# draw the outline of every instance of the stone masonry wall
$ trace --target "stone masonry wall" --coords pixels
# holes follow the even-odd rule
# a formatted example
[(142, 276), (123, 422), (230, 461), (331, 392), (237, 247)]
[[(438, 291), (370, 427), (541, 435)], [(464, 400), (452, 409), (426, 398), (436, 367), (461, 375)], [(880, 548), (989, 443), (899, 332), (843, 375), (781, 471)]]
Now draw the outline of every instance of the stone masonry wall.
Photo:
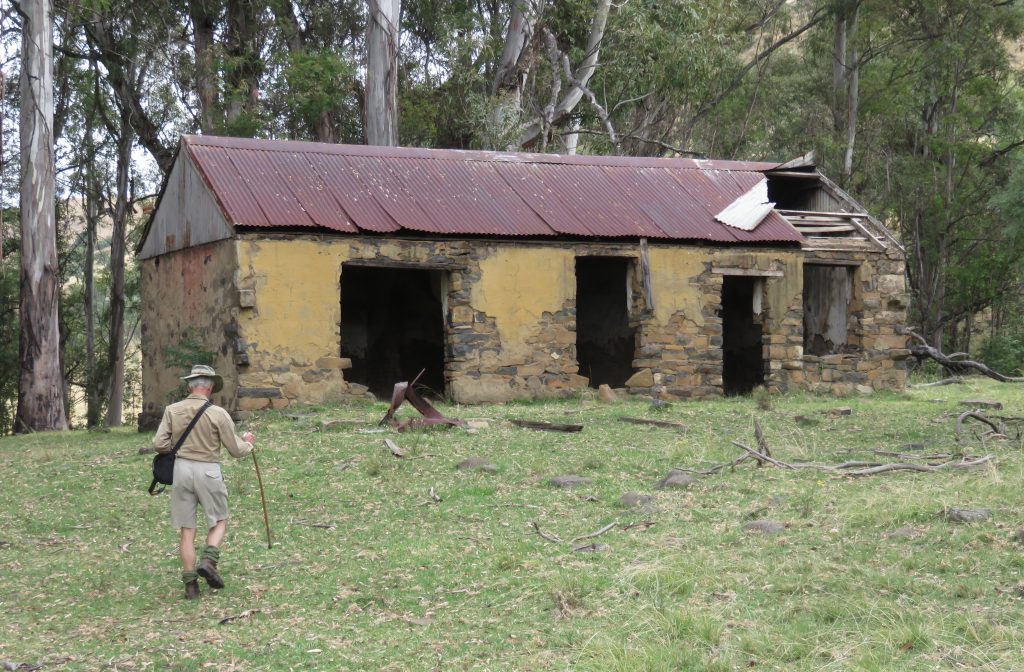
[[(887, 253), (806, 252), (805, 263), (828, 263), (855, 266), (853, 291), (850, 303), (850, 318), (848, 324), (848, 344), (843, 353), (822, 356), (804, 355), (783, 360), (778, 375), (773, 376), (781, 390), (792, 387), (843, 395), (853, 393), (869, 393), (879, 390), (903, 390), (907, 380), (906, 361), (911, 353), (907, 348), (907, 337), (897, 332), (906, 322), (906, 313), (909, 300), (905, 279), (905, 261), (899, 252), (892, 250)], [(783, 335), (789, 343), (802, 346), (802, 321), (797, 328)], [(802, 315), (802, 306), (792, 306), (791, 310)]]
[(140, 262), (143, 408), (139, 420), (140, 430), (155, 429), (161, 419), (164, 407), (180, 398), (184, 390), (180, 376), (186, 375), (194, 363), (211, 363), (224, 380), (224, 388), (214, 396), (214, 403), (231, 408), (234, 402), (237, 380), (235, 373), (234, 351), (238, 334), (238, 308), (233, 276), (236, 264), (234, 240), (225, 240), (176, 251)]
[[(763, 274), (763, 321), (766, 385), (773, 390), (806, 389), (839, 393), (901, 388), (905, 382), (905, 343), (895, 330), (904, 321), (906, 298), (900, 255), (805, 252), (795, 248), (777, 250), (651, 245), (652, 307), (645, 304), (636, 243), (566, 243), (399, 239), (382, 237), (298, 236), (246, 234), (238, 239), (238, 334), (236, 359), (239, 371), (236, 409), (242, 411), (367, 397), (366, 388), (345, 380), (346, 361), (340, 357), (340, 285), (344, 280), (343, 263), (354, 261), (411, 265), (448, 271), (444, 298), (446, 387), (450, 396), (461, 404), (574, 394), (588, 385), (576, 359), (575, 257), (589, 255), (629, 257), (634, 261), (630, 291), (632, 324), (637, 328), (635, 374), (627, 383), (628, 392), (670, 398), (713, 396), (722, 394), (722, 284), (726, 273)], [(857, 265), (856, 286), (851, 304), (850, 353), (818, 358), (803, 355), (802, 270), (805, 259)]]

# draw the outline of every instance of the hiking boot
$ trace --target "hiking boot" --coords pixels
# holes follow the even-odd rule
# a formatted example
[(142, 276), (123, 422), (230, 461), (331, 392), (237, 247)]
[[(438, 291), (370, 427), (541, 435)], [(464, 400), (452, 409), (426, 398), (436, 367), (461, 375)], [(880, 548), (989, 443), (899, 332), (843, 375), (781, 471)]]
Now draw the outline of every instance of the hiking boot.
[(196, 571), (200, 576), (204, 578), (210, 587), (216, 589), (222, 589), (225, 585), (217, 570), (217, 562), (208, 558), (202, 558)]
[(200, 598), (200, 590), (198, 580), (193, 580), (185, 583), (185, 600), (194, 600)]

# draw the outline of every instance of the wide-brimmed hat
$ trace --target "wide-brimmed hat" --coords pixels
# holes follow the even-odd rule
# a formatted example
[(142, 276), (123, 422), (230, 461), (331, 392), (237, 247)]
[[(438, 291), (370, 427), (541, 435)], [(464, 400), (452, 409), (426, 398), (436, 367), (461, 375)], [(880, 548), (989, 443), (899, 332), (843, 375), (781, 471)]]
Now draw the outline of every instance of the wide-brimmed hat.
[(180, 378), (184, 381), (188, 381), (195, 378), (202, 377), (213, 379), (213, 387), (212, 391), (215, 393), (221, 390), (223, 386), (223, 380), (221, 376), (217, 374), (212, 367), (205, 365), (194, 365), (189, 375)]

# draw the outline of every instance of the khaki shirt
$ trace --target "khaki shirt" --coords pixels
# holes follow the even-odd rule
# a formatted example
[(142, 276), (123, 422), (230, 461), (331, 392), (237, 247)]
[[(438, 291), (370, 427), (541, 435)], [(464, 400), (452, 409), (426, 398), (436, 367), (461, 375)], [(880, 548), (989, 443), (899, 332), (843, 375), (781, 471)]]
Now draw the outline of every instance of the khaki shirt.
[[(185, 440), (177, 455), (185, 459), (203, 462), (221, 462), (221, 444), (236, 458), (244, 457), (252, 451), (253, 445), (236, 436), (234, 423), (226, 410), (213, 404), (206, 411)], [(187, 398), (174, 404), (167, 406), (154, 439), (155, 450), (160, 453), (170, 452), (197, 412), (207, 400), (203, 395), (190, 394)]]

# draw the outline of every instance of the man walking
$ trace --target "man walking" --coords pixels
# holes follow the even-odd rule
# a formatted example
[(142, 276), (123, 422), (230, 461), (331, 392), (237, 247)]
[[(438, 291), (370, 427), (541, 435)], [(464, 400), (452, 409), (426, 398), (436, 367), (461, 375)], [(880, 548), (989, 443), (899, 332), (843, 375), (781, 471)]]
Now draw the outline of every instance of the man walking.
[[(211, 395), (223, 387), (223, 379), (209, 366), (195, 365), (188, 376), (182, 377), (190, 391), (188, 397), (166, 408), (154, 440), (155, 451), (167, 454), (198, 415), (197, 420), (178, 451), (175, 462), (171, 497), (171, 522), (180, 532), (180, 551), (186, 600), (199, 598), (198, 576), (202, 576), (211, 588), (223, 589), (224, 583), (217, 570), (221, 544), (226, 533), (228, 517), (227, 493), (220, 467), (222, 445), (237, 459), (253, 452), (255, 436), (248, 431), (240, 438), (236, 437), (234, 424), (228, 412), (210, 402)], [(208, 529), (205, 547), (197, 567), (195, 547), (197, 503), (202, 506)]]

